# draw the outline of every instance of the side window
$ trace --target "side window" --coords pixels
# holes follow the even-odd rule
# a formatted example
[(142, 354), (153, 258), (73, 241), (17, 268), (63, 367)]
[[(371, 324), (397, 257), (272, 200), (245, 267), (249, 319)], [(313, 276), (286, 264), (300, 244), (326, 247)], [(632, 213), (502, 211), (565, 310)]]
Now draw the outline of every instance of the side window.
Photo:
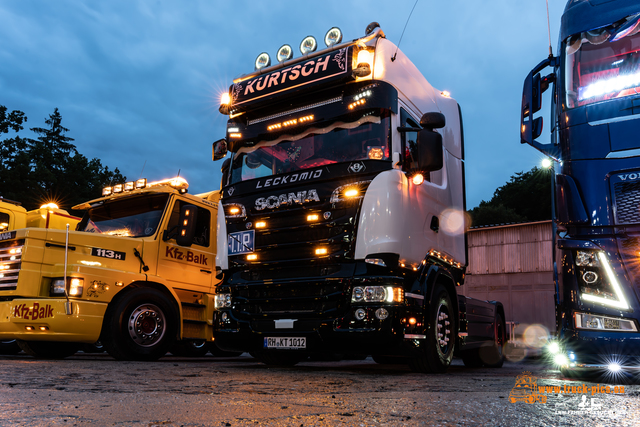
[[(417, 132), (403, 132), (402, 139), (402, 163), (404, 172), (417, 167)], [(401, 126), (420, 128), (416, 120), (412, 118), (406, 110), (401, 109)]]
[[(193, 243), (198, 246), (209, 247), (210, 243), (210, 236), (211, 218), (210, 211), (204, 208), (198, 207), (197, 220)], [(178, 225), (181, 208), (188, 203), (182, 200), (178, 200), (173, 207), (169, 221), (168, 230), (170, 230)]]

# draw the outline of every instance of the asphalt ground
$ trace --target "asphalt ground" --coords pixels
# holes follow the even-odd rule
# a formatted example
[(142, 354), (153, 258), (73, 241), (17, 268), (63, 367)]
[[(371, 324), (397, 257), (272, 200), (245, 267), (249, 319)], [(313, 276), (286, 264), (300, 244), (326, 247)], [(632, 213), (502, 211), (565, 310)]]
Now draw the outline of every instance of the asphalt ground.
[[(619, 382), (612, 380), (607, 383), (564, 379), (559, 372), (537, 358), (507, 363), (500, 369), (468, 369), (457, 358), (446, 374), (420, 374), (411, 372), (405, 365), (378, 365), (370, 357), (364, 360), (318, 361), (309, 360), (288, 368), (267, 367), (246, 354), (233, 358), (204, 357), (198, 358), (164, 357), (155, 362), (119, 362), (104, 354), (78, 354), (63, 360), (37, 360), (25, 355), (0, 356), (0, 426), (341, 426), (414, 425), (437, 426), (635, 426), (640, 424), (640, 385), (628, 384), (613, 390)], [(531, 392), (531, 387), (517, 394), (516, 380), (527, 374), (527, 382), (538, 387), (538, 393)], [(524, 397), (525, 401), (512, 402), (511, 397)], [(527, 398), (536, 400), (528, 404)]]

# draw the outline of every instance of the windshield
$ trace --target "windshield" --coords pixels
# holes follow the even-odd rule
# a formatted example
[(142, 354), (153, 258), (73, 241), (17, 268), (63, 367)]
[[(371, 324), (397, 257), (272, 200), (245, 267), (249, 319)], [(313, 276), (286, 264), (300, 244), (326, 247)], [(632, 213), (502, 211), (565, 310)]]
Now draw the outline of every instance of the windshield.
[(571, 37), (564, 43), (566, 71), (565, 79), (566, 97), (566, 104), (569, 109), (611, 99), (619, 98), (638, 94), (640, 90), (640, 21), (636, 15), (621, 26), (604, 28), (575, 35)]
[(353, 122), (335, 122), (325, 127), (308, 129), (305, 133), (296, 136), (284, 135), (273, 141), (261, 141), (258, 148), (241, 148), (234, 156), (231, 168), (231, 183), (312, 168), (334, 163), (364, 160), (389, 160), (390, 138), (390, 120), (387, 112), (383, 112), (383, 116), (368, 114)]
[(108, 201), (89, 209), (75, 230), (80, 231), (128, 237), (143, 237), (153, 235), (157, 229), (168, 199), (169, 194), (160, 194), (152, 195), (146, 194), (141, 196), (112, 201)]

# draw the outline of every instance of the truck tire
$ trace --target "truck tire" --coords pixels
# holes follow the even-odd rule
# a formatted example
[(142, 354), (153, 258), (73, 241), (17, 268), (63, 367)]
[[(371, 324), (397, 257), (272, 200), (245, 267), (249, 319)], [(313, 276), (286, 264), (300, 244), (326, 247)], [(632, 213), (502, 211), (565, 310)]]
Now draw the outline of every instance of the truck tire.
[(158, 359), (167, 353), (176, 340), (179, 321), (177, 310), (171, 300), (158, 290), (147, 288), (136, 288), (123, 295), (108, 311), (103, 328), (103, 336), (102, 341), (108, 353), (113, 357), (119, 360), (127, 360), (150, 361)]
[(422, 341), (418, 350), (419, 354), (409, 358), (409, 366), (414, 372), (431, 373), (444, 373), (452, 361), (457, 333), (456, 317), (454, 312), (449, 293), (443, 285), (437, 284), (434, 290), (431, 306), (426, 308), (427, 315), (425, 320), (426, 330), (426, 339)]
[(498, 312), (496, 313), (495, 330), (495, 340), (492, 345), (479, 348), (480, 354), (480, 358), (486, 367), (491, 368), (502, 368), (505, 358), (503, 350), (505, 342), (505, 324), (502, 315)]
[(34, 341), (26, 341), (18, 340), (19, 347), (27, 354), (39, 359), (63, 359), (76, 353), (81, 348), (81, 343), (56, 342)]
[(209, 349), (206, 340), (182, 340), (174, 344), (170, 351), (174, 356), (187, 357), (203, 357), (208, 353)]
[(267, 351), (256, 351), (254, 357), (258, 359), (262, 363), (266, 365), (273, 366), (278, 366), (282, 367), (293, 366), (307, 358), (307, 354), (300, 354), (295, 352), (279, 351), (275, 351), (271, 352)]
[(15, 340), (8, 340), (0, 341), (0, 355), (13, 355), (18, 354), (21, 350), (20, 346), (18, 344), (17, 340), (13, 339)]

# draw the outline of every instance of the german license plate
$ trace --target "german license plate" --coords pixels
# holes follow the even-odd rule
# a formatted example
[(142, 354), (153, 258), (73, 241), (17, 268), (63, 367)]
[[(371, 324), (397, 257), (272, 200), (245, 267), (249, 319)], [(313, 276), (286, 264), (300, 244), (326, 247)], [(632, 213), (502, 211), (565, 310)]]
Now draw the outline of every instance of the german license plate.
[(306, 349), (306, 337), (264, 337), (264, 348), (271, 349)]

